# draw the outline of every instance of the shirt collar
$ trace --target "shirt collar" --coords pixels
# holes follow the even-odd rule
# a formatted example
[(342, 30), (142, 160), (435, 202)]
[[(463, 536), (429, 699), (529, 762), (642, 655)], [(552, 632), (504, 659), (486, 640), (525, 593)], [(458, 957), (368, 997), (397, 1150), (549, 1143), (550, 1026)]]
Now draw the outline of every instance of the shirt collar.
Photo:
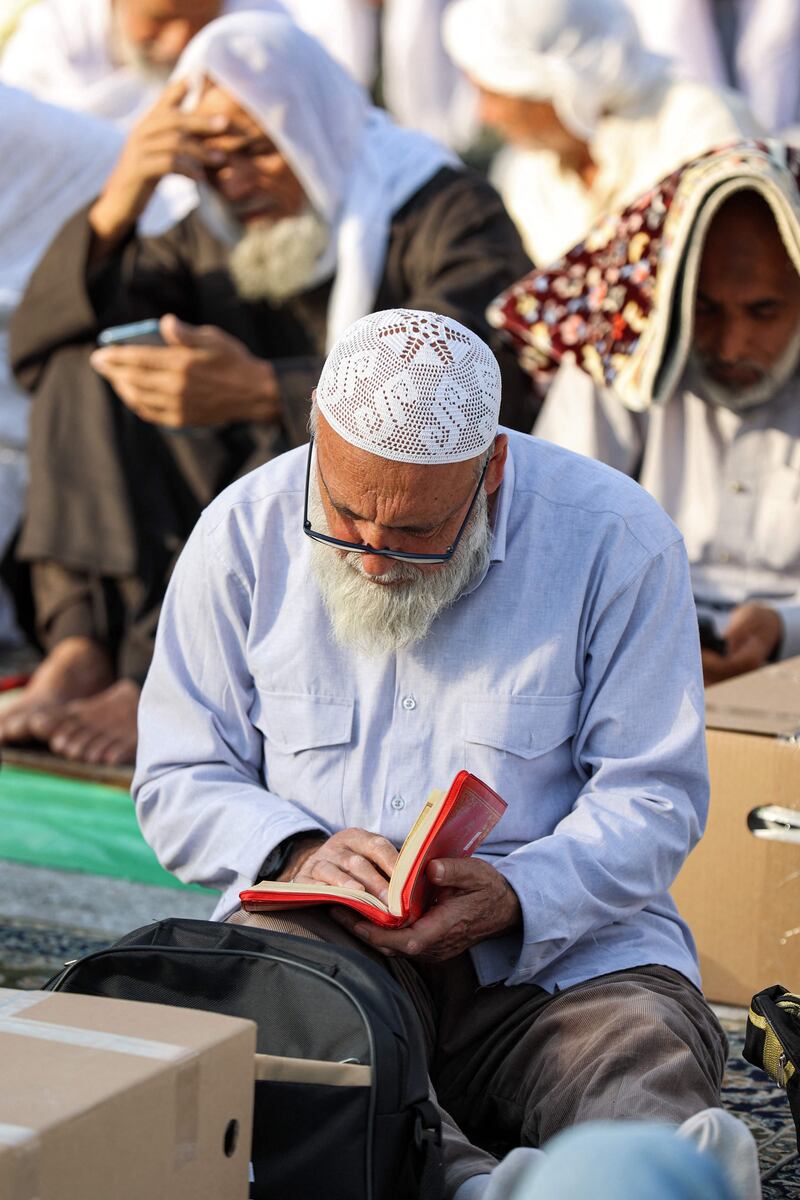
[[(512, 446), (514, 437), (509, 437), (507, 455), (503, 479), (497, 494), (497, 500), (494, 514), (490, 563), (505, 562), (508, 523), (513, 496), (515, 475)], [(506, 429), (500, 427), (498, 433), (509, 433)]]
[[(489, 561), (484, 571), (461, 593), (462, 597), (469, 595), (483, 583), (492, 565), (505, 560), (508, 522), (514, 488), (514, 468), (511, 447), (512, 438), (510, 437), (503, 479), (497, 494), (497, 499), (492, 524), (492, 538)], [(508, 433), (502, 427), (497, 432)]]

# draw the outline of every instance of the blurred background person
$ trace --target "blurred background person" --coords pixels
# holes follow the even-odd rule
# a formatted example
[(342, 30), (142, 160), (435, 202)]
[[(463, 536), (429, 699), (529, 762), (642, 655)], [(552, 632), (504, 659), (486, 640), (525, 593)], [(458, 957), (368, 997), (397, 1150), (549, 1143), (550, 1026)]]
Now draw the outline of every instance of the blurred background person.
[[(46, 104), (19, 90), (0, 84), (0, 159), (6, 170), (0, 193), (0, 561), (5, 556), (18, 529), (23, 509), (27, 476), (27, 449), (29, 400), (13, 379), (8, 360), (8, 327), (35, 266), (60, 226), (99, 191), (120, 149), (122, 135), (106, 122)], [(8, 592), (0, 582), (0, 648), (20, 642), (20, 634)]]
[(761, 128), (736, 93), (674, 78), (667, 60), (644, 49), (632, 16), (620, 0), (459, 0), (454, 0), (444, 14), (444, 41), (450, 54), (479, 90), (482, 121), (496, 129), (509, 144), (496, 158), (491, 175), (520, 231), (529, 254), (537, 264), (550, 263), (578, 243), (600, 216), (618, 210), (683, 162), (716, 145), (761, 133)]
[[(0, 79), (53, 104), (102, 117), (127, 130), (157, 99), (184, 49), (199, 30), (222, 14), (247, 10), (284, 11), (281, 0), (36, 0), (24, 8), (0, 56)], [(198, 205), (196, 184), (178, 174), (163, 180), (160, 188), (161, 204), (142, 215), (142, 230), (152, 234), (161, 233)]]
[(688, 166), (615, 218), (604, 222), (566, 260), (549, 271), (536, 272), (492, 307), (492, 320), (515, 335), (521, 351), (562, 362), (533, 431), (538, 435), (632, 475), (655, 497), (683, 534), (691, 566), (693, 593), (703, 628), (703, 670), (707, 685), (800, 653), (800, 155), (772, 142), (770, 152), (746, 145), (732, 147)]
[(753, 113), (767, 131), (777, 134), (800, 122), (800, 6), (796, 0), (672, 0), (661, 4), (648, 0), (625, 0), (637, 23), (643, 40), (647, 47), (669, 57), (682, 77), (723, 86), (734, 86), (745, 96)]
[(0, 79), (53, 103), (103, 117), (127, 128), (156, 101), (179, 57), (194, 35), (212, 20), (226, 13), (250, 10), (282, 10), (281, 0), (36, 0), (24, 8), (0, 57)]

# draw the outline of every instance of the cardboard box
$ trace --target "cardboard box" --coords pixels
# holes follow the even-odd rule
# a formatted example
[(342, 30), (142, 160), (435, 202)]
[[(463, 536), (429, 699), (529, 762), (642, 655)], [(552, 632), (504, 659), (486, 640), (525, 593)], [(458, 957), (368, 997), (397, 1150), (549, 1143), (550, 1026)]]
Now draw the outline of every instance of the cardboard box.
[(707, 833), (690, 856), (673, 887), (673, 895), (698, 944), (704, 990), (709, 1000), (747, 1006), (754, 992), (778, 982), (792, 990), (800, 990), (800, 658), (794, 658), (709, 688), (706, 693), (706, 718), (711, 794)]
[(254, 1023), (215, 1014), (144, 1003), (71, 994), (0, 990), (0, 1200), (247, 1200), (252, 1121), (255, 1031)]

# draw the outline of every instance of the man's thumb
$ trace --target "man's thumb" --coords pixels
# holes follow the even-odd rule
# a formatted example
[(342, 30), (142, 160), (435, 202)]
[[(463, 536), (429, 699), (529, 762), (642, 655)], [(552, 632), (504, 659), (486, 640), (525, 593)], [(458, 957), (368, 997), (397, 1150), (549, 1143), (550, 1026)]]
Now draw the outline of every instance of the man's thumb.
[(180, 345), (190, 347), (203, 347), (216, 340), (215, 336), (216, 332), (212, 327), (204, 326), (195, 326), (181, 320), (173, 314), (168, 314), (160, 320), (160, 332), (167, 345)]
[(427, 871), (428, 879), (438, 887), (447, 886), (453, 887), (468, 886), (473, 882), (473, 872), (469, 860), (455, 859), (434, 859), (428, 864)]

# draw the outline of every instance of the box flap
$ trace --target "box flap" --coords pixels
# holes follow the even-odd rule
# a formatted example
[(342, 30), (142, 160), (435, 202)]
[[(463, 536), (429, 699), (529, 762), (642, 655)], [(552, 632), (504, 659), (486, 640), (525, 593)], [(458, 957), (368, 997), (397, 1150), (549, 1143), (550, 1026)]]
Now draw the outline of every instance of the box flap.
[(761, 669), (709, 687), (706, 691), (706, 728), (784, 737), (800, 736), (800, 657), (766, 666)]

